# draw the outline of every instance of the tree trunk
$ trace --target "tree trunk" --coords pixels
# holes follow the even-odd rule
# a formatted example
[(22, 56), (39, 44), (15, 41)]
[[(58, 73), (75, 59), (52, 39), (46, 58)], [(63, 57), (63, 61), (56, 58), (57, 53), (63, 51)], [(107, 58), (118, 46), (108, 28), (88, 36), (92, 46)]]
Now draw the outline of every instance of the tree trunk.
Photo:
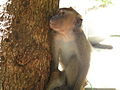
[[(50, 66), (51, 57), (50, 52), (50, 48), (49, 35), (48, 37), (49, 31), (49, 20), (50, 18), (58, 8), (59, 4), (59, 0), (12, 0), (10, 5), (8, 3), (7, 9), (8, 13), (13, 16), (11, 20), (11, 18), (6, 16), (9, 20), (10, 21), (12, 20), (10, 27), (6, 29), (8, 34), (4, 34), (3, 37), (1, 44), (2, 53), (0, 55), (1, 56), (0, 63), (0, 90), (44, 90), (46, 84), (49, 76)], [(4, 18), (6, 17), (1, 17)]]

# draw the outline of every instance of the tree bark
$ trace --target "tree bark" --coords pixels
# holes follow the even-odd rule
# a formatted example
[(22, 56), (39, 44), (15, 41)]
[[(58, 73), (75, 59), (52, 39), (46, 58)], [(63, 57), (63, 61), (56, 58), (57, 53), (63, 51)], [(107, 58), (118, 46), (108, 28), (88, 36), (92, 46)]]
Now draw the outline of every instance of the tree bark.
[(59, 0), (12, 0), (10, 5), (9, 3), (8, 8), (8, 13), (13, 16), (12, 17), (12, 21), (11, 25), (7, 30), (7, 37), (2, 36), (4, 37), (1, 43), (2, 52), (0, 56), (1, 56), (0, 67), (0, 90), (44, 90), (46, 84), (49, 76), (50, 66), (51, 57), (50, 46), (51, 44), (49, 40), (49, 20), (50, 18), (55, 12), (58, 8), (59, 4)]

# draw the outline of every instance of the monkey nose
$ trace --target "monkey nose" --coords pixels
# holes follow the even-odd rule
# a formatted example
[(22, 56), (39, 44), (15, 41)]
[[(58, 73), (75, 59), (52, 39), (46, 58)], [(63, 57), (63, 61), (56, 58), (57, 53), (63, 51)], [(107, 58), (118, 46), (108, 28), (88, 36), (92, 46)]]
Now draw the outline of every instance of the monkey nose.
[(52, 20), (50, 20), (50, 24), (52, 24)]
[(56, 23), (52, 20), (51, 19), (49, 24), (51, 25), (54, 25)]
[(51, 28), (56, 25), (55, 24), (55, 23), (50, 20), (50, 23), (49, 24)]
[(50, 26), (54, 24), (53, 23), (50, 19), (50, 24), (49, 22)]

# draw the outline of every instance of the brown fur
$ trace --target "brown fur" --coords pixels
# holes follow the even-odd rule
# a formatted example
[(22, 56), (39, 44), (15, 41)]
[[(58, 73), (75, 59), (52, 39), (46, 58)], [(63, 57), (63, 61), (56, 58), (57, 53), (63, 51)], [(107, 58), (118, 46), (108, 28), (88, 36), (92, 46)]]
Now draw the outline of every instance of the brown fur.
[[(58, 65), (59, 61), (61, 64), (62, 62), (63, 70), (62, 72), (59, 72), (59, 77), (55, 79), (51, 79), (50, 78), (50, 82), (47, 88), (47, 90), (82, 90), (83, 86), (85, 82), (86, 76), (89, 68), (90, 60), (90, 56), (91, 48), (89, 43), (85, 36), (85, 35), (82, 29), (81, 28), (82, 22), (82, 18), (80, 14), (76, 12), (73, 8), (62, 8), (61, 10), (60, 8), (57, 14), (58, 15), (53, 16), (50, 21), (50, 27), (56, 32), (53, 37), (53, 49), (52, 47), (53, 59), (54, 59), (53, 62), (54, 63), (52, 67), (53, 67), (52, 72), (56, 72), (54, 71), (58, 70)], [(62, 89), (59, 88), (63, 87), (62, 88)], [(52, 78), (52, 76), (50, 77)]]

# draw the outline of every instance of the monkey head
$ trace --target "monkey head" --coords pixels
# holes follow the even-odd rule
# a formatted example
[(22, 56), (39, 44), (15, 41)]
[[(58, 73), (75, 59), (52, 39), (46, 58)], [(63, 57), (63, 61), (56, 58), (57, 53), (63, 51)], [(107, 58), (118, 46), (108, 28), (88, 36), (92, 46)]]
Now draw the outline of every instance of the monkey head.
[(73, 8), (69, 7), (71, 8), (62, 8), (58, 10), (57, 14), (50, 19), (50, 28), (59, 33), (66, 33), (70, 31), (71, 30), (72, 30), (77, 27), (79, 28), (81, 26), (82, 22), (82, 18), (80, 14), (76, 12)]

